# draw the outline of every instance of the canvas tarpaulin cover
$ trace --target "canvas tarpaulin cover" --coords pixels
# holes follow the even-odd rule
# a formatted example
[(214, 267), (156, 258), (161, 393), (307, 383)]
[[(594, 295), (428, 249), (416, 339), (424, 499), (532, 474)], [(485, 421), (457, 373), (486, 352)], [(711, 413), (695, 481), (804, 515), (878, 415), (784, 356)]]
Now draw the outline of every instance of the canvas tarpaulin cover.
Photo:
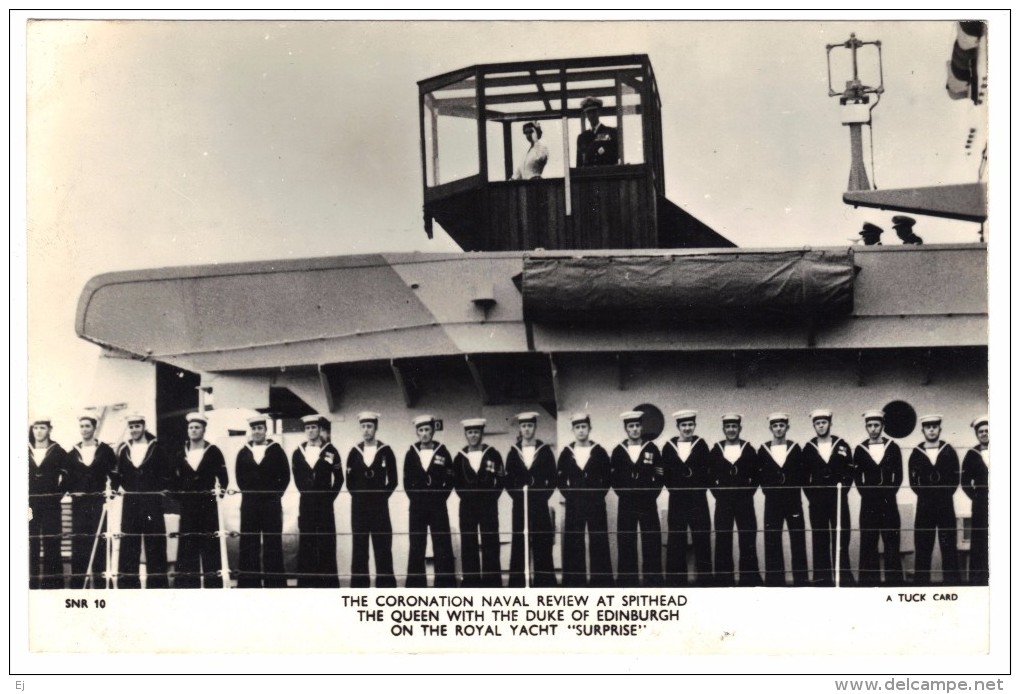
[(669, 256), (529, 256), (524, 259), (522, 286), (525, 319), (537, 322), (584, 322), (612, 320), (631, 322), (666, 320), (800, 320), (811, 317), (848, 315), (853, 309), (854, 263), (851, 249), (839, 252), (825, 251), (727, 252)]

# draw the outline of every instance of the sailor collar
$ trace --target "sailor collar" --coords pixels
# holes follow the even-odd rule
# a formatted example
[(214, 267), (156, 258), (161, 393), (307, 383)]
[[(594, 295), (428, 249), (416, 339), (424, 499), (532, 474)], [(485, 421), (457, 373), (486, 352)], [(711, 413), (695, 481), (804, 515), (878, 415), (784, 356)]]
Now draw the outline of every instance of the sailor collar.
[[(547, 445), (546, 443), (539, 439), (535, 439), (535, 443), (534, 450), (536, 455), (540, 449)], [(519, 442), (512, 444), (512, 448), (516, 449), (523, 457), (523, 447)]]
[[(942, 450), (948, 446), (947, 442), (939, 439), (938, 444), (936, 457), (941, 454)], [(917, 445), (916, 449), (925, 454), (927, 458), (927, 451), (932, 449), (926, 448), (923, 441)]]
[[(678, 444), (682, 442), (679, 440), (679, 436), (669, 439), (668, 444), (672, 445), (679, 453), (679, 450)], [(702, 441), (701, 437), (695, 435), (693, 439), (689, 442), (683, 442), (686, 443), (690, 443), (692, 449), (698, 442)]]
[[(762, 445), (764, 445), (768, 452), (770, 457), (772, 457), (774, 461), (778, 462), (772, 452), (772, 448), (773, 442), (769, 441)], [(797, 446), (796, 442), (788, 440), (786, 440), (785, 444), (787, 448), (787, 455)]]

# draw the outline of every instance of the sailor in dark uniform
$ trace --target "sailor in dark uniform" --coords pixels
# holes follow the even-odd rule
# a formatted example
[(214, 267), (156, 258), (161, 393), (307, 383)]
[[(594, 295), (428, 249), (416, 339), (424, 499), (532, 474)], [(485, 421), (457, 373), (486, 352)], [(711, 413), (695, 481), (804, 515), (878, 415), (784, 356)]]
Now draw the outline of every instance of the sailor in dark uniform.
[(960, 480), (960, 466), (958, 457), (953, 447), (940, 439), (942, 415), (927, 415), (919, 418), (924, 438), (911, 452), (908, 463), (910, 485), (917, 496), (915, 523), (915, 547), (916, 555), (914, 585), (921, 586), (931, 585), (931, 564), (936, 533), (942, 557), (943, 575), (943, 585), (959, 585), (959, 572), (956, 540), (957, 528), (953, 497)]
[(642, 411), (629, 411), (620, 414), (628, 437), (613, 449), (611, 460), (613, 486), (619, 499), (618, 514), (618, 542), (617, 586), (622, 587), (638, 587), (642, 583), (639, 579), (637, 537), (639, 530), (641, 541), (643, 586), (659, 587), (663, 584), (661, 526), (658, 515), (657, 499), (663, 487), (664, 471), (660, 452), (653, 441), (644, 441), (642, 434)]
[[(839, 537), (840, 586), (851, 586), (855, 584), (851, 569), (849, 551), (852, 528), (849, 506), (849, 491), (854, 479), (854, 467), (853, 454), (849, 444), (841, 438), (831, 434), (832, 410), (818, 408), (809, 415), (816, 434), (803, 448), (804, 469), (806, 477), (804, 491), (809, 503), (809, 515), (811, 526), (813, 578), (816, 585), (833, 587), (837, 529)], [(836, 484), (842, 485), (837, 502)], [(837, 505), (839, 509), (839, 520), (837, 524)]]
[(129, 440), (120, 444), (117, 453), (117, 472), (124, 494), (122, 509), (118, 588), (141, 588), (139, 568), (141, 548), (144, 541), (147, 575), (146, 588), (167, 588), (167, 540), (163, 504), (163, 500), (173, 484), (171, 466), (162, 447), (153, 435), (145, 429), (145, 416), (139, 414), (127, 416)]
[(971, 425), (974, 430), (978, 443), (965, 454), (962, 466), (961, 486), (965, 494), (972, 500), (972, 525), (969, 576), (969, 583), (973, 585), (988, 585), (988, 529), (989, 521), (988, 498), (989, 454), (989, 429), (988, 416), (984, 415), (974, 420)]
[(205, 440), (208, 418), (200, 412), (186, 414), (188, 441), (173, 462), (174, 488), (180, 502), (180, 531), (174, 588), (222, 588), (224, 577), (217, 532), (221, 531), (216, 497), (222, 499), (228, 484), (228, 475), (224, 457), (219, 448)]
[(793, 582), (795, 586), (805, 586), (809, 584), (805, 536), (805, 526), (801, 491), (806, 480), (802, 451), (798, 443), (787, 440), (786, 435), (789, 428), (789, 414), (777, 412), (767, 416), (773, 439), (759, 447), (759, 481), (765, 496), (764, 526), (765, 564), (765, 582), (767, 586), (785, 586), (786, 582), (782, 535), (784, 521), (789, 534)]
[[(556, 458), (552, 448), (536, 437), (538, 412), (525, 412), (517, 415), (520, 436), (506, 456), (506, 488), (512, 499), (512, 534), (509, 587), (522, 587), (526, 585), (525, 574), (530, 566), (533, 572), (531, 585), (538, 587), (556, 586), (552, 554), (554, 539), (554, 531), (548, 504), (556, 485)], [(524, 526), (527, 526), (530, 557), (525, 556)], [(527, 522), (525, 525), (525, 507), (527, 507)]]
[[(61, 556), (61, 500), (65, 492), (66, 462), (64, 450), (50, 438), (52, 423), (49, 417), (38, 417), (32, 420), (29, 445), (29, 549), (30, 589), (64, 589), (63, 564)], [(93, 528), (88, 531), (90, 539), (94, 532)]]
[(742, 415), (730, 413), (722, 416), (724, 439), (715, 444), (711, 452), (711, 470), (712, 492), (716, 500), (714, 523), (716, 536), (715, 553), (715, 573), (717, 586), (733, 586), (733, 527), (737, 528), (739, 552), (739, 583), (741, 587), (762, 585), (757, 552), (757, 521), (754, 505), (754, 495), (758, 485), (758, 469), (757, 454), (751, 444), (740, 438)]
[(899, 445), (883, 435), (884, 425), (884, 411), (875, 409), (866, 411), (863, 415), (868, 438), (854, 449), (855, 482), (861, 499), (859, 520), (860, 536), (860, 557), (859, 572), (861, 585), (874, 587), (882, 584), (879, 563), (879, 540), (881, 540), (884, 554), (884, 585), (888, 587), (901, 587), (904, 581), (900, 550), (900, 535), (901, 521), (896, 498), (904, 477), (902, 455)]
[(321, 436), (321, 415), (313, 414), (302, 417), (306, 439), (292, 453), (292, 469), (294, 482), (300, 494), (298, 525), (299, 534), (297, 587), (339, 588), (334, 503), (341, 490), (344, 480), (340, 454), (333, 445)]
[(680, 410), (672, 415), (681, 434), (670, 439), (664, 446), (662, 452), (665, 485), (669, 492), (666, 573), (666, 585), (673, 587), (688, 585), (687, 567), (687, 532), (689, 527), (695, 556), (695, 569), (698, 585), (704, 585), (712, 579), (711, 540), (711, 525), (706, 493), (710, 480), (710, 450), (708, 444), (695, 434), (697, 412), (693, 410)]
[(428, 533), (431, 529), (435, 566), (434, 586), (438, 588), (456, 587), (455, 566), (447, 502), (454, 484), (454, 459), (444, 444), (434, 440), (435, 418), (427, 413), (412, 420), (419, 441), (410, 446), (405, 455), (403, 473), (403, 485), (409, 501), (409, 546), (406, 588), (427, 587), (426, 567), (425, 563)]
[[(562, 557), (563, 587), (612, 587), (614, 582), (609, 543), (606, 498), (611, 485), (611, 467), (609, 455), (602, 446), (590, 440), (591, 423), (589, 413), (576, 413), (570, 417), (575, 441), (562, 449), (557, 464), (557, 485), (565, 501), (564, 531)], [(588, 562), (585, 553), (585, 532), (587, 528)]]
[(280, 444), (267, 437), (268, 416), (257, 415), (248, 419), (251, 437), (244, 447), (237, 454), (235, 471), (236, 483), (242, 494), (240, 518), (241, 530), (239, 565), (240, 573), (238, 588), (252, 588), (256, 587), (277, 588), (287, 587), (282, 550), (282, 497), (290, 482), (291, 474), (286, 453)]
[(582, 101), (581, 108), (592, 129), (582, 131), (577, 138), (577, 167), (610, 166), (619, 164), (618, 136), (617, 129), (600, 123), (598, 110), (604, 105), (601, 99), (589, 96)]
[(98, 417), (90, 411), (79, 416), (79, 424), (82, 440), (67, 452), (67, 475), (65, 488), (71, 497), (72, 525), (71, 556), (71, 582), (69, 587), (75, 589), (87, 587), (102, 588), (106, 586), (107, 554), (106, 539), (108, 520), (102, 513), (107, 499), (119, 485), (116, 473), (116, 455), (112, 447), (96, 438)]
[[(454, 485), (460, 499), (459, 518), (461, 537), (463, 587), (502, 587), (499, 537), (498, 500), (504, 486), (505, 470), (502, 458), (496, 449), (482, 442), (486, 419), (462, 419), (467, 445), (456, 455), (454, 466)], [(479, 546), (481, 550), (481, 560), (479, 563)]]
[(366, 588), (370, 586), (369, 560), (369, 543), (371, 539), (376, 572), (375, 583), (376, 588), (396, 588), (392, 558), (392, 527), (389, 512), (389, 498), (398, 483), (396, 457), (391, 447), (376, 439), (380, 413), (366, 411), (358, 414), (363, 440), (349, 451), (347, 462), (347, 482), (351, 497), (352, 552), (351, 575), (351, 588)]

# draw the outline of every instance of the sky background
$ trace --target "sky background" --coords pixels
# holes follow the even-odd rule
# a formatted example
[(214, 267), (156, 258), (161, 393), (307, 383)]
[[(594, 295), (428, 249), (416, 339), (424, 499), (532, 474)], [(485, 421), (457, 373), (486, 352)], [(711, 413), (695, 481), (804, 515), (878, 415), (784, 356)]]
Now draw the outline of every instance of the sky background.
[[(976, 181), (980, 152), (968, 156), (964, 145), (971, 126), (985, 139), (984, 113), (966, 100), (953, 102), (945, 94), (946, 65), (957, 32), (953, 21), (839, 22), (305, 22), (293, 21), (193, 22), (40, 21), (29, 24), (26, 35), (27, 161), (28, 384), (31, 409), (55, 414), (90, 405), (91, 369), (99, 349), (77, 338), (73, 330), (77, 298), (88, 279), (103, 272), (152, 267), (393, 251), (449, 252), (458, 249), (444, 233), (429, 241), (423, 232), (416, 81), (477, 63), (641, 53), (650, 55), (661, 96), (667, 196), (741, 247), (846, 246), (867, 220), (886, 228), (885, 243), (898, 243), (885, 211), (851, 209), (840, 200), (849, 174), (849, 136), (836, 99), (828, 97), (825, 44), (845, 41), (853, 31), (863, 40), (882, 40), (886, 92), (873, 112), (874, 168), (865, 130), (865, 159), (872, 182), (886, 188)], [(977, 224), (921, 218), (916, 231), (928, 242), (976, 242)]]

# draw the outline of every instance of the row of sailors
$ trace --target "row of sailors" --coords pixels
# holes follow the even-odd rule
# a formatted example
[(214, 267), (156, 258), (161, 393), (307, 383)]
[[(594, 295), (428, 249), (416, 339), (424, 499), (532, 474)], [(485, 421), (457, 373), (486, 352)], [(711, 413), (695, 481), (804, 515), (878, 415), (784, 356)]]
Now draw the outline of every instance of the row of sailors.
[[(643, 437), (642, 411), (621, 414), (627, 437), (610, 452), (591, 439), (591, 417), (585, 412), (570, 417), (574, 440), (559, 453), (536, 437), (538, 413), (518, 414), (520, 436), (505, 458), (483, 441), (485, 419), (463, 420), (466, 445), (454, 454), (435, 439), (435, 419), (427, 414), (413, 419), (418, 439), (404, 455), (403, 484), (409, 500), (408, 587), (426, 587), (425, 556), (427, 532), (432, 532), (436, 587), (457, 586), (447, 504), (451, 491), (458, 492), (463, 586), (502, 586), (497, 501), (505, 488), (513, 499), (510, 587), (525, 586), (527, 552), (534, 586), (556, 586), (552, 555), (554, 531), (548, 501), (557, 488), (564, 499), (563, 586), (688, 586), (687, 533), (690, 529), (698, 585), (762, 585), (756, 543), (758, 528), (753, 499), (758, 486), (764, 491), (765, 585), (786, 585), (782, 535), (784, 523), (789, 534), (793, 585), (834, 585), (837, 565), (841, 585), (855, 584), (849, 561), (851, 522), (847, 491), (856, 483), (860, 496), (860, 583), (901, 585), (904, 581), (899, 549), (900, 519), (895, 497), (904, 479), (901, 448), (884, 435), (884, 412), (874, 409), (863, 414), (868, 438), (854, 447), (831, 433), (832, 411), (819, 409), (810, 414), (816, 436), (803, 446), (787, 439), (790, 415), (775, 412), (768, 417), (772, 440), (757, 448), (741, 438), (742, 415), (722, 416), (723, 440), (711, 445), (695, 434), (697, 412), (683, 409), (673, 414), (679, 433), (661, 449)], [(63, 587), (59, 505), (63, 492), (72, 494), (72, 582), (103, 572), (103, 493), (107, 486), (124, 489), (118, 587), (139, 588), (139, 553), (144, 540), (148, 572), (147, 587), (167, 587), (166, 538), (160, 495), (172, 489), (182, 503), (176, 587), (222, 586), (221, 553), (215, 534), (221, 527), (216, 502), (228, 487), (226, 464), (219, 448), (205, 440), (206, 416), (187, 414), (189, 443), (170, 461), (138, 415), (128, 416), (129, 439), (115, 450), (95, 439), (96, 418), (88, 413), (79, 419), (83, 439), (67, 453), (51, 440), (49, 419), (34, 420), (30, 450), (30, 587)], [(319, 414), (303, 418), (306, 439), (289, 459), (281, 446), (267, 437), (267, 417), (249, 418), (251, 437), (236, 457), (235, 482), (242, 493), (239, 587), (284, 587), (281, 497), (293, 477), (299, 493), (298, 586), (338, 587), (334, 502), (346, 478), (339, 451), (324, 437)], [(970, 582), (987, 585), (987, 541), (988, 417), (981, 416), (972, 423), (978, 442), (960, 464), (955, 449), (941, 439), (941, 415), (920, 417), (923, 439), (908, 455), (909, 486), (916, 494), (914, 585), (928, 585), (936, 534), (941, 551), (945, 585), (960, 582), (953, 494), (960, 485), (973, 503)], [(347, 454), (346, 481), (351, 497), (352, 587), (369, 587), (369, 542), (374, 550), (376, 587), (395, 587), (388, 499), (398, 482), (396, 452), (377, 438), (379, 413), (358, 414), (363, 440)], [(618, 496), (617, 565), (614, 579), (605, 500), (610, 488)], [(666, 565), (663, 573), (657, 499), (663, 487), (669, 490)], [(813, 550), (813, 582), (809, 580), (801, 490), (807, 498)], [(733, 529), (738, 536), (738, 580), (734, 582)], [(714, 525), (710, 519), (706, 490), (715, 496)], [(879, 561), (879, 541), (884, 549), (884, 582)], [(713, 558), (710, 535), (714, 526), (716, 542)]]

